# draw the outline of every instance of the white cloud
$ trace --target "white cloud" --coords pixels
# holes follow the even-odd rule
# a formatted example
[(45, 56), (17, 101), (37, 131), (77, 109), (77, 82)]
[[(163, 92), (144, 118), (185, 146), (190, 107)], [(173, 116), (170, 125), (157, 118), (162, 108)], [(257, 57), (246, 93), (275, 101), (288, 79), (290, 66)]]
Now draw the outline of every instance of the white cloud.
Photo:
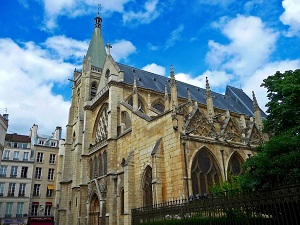
[(222, 69), (230, 71), (239, 76), (243, 77), (248, 76), (263, 65), (268, 62), (270, 54), (273, 52), (278, 35), (276, 32), (271, 29), (266, 27), (260, 18), (251, 16), (247, 17), (239, 15), (237, 17), (229, 21), (223, 19), (219, 25), (223, 34), (230, 40), (230, 43), (226, 45), (218, 43), (212, 40), (209, 41), (209, 46), (210, 50), (207, 54), (207, 62), (215, 69)]
[(143, 70), (154, 73), (159, 75), (163, 75), (164, 77), (166, 69), (165, 68), (154, 63), (150, 63), (152, 64), (149, 64), (143, 67), (142, 70)]
[(224, 85), (225, 84), (229, 83), (229, 82), (232, 77), (232, 75), (227, 73), (223, 71), (213, 71), (207, 70), (202, 74), (195, 77), (191, 76), (193, 75), (183, 73), (179, 73), (175, 75), (176, 79), (177, 80), (194, 85), (200, 87), (205, 88), (206, 80), (206, 76), (208, 79), (211, 87), (219, 87)]
[(125, 23), (129, 22), (130, 23), (139, 23), (147, 24), (151, 22), (156, 19), (159, 15), (160, 13), (158, 9), (158, 0), (150, 0), (146, 2), (142, 11), (132, 11), (124, 12), (123, 17), (123, 22)]
[(45, 44), (48, 49), (52, 49), (55, 55), (61, 59), (73, 59), (82, 60), (83, 57), (86, 53), (88, 48), (89, 42), (87, 41), (80, 41), (70, 38), (64, 37), (66, 36), (60, 35), (62, 36), (55, 36), (48, 38), (45, 42)]
[[(51, 30), (55, 29), (58, 25), (56, 21), (58, 17), (63, 16), (72, 17), (76, 17), (84, 15), (92, 14), (96, 15), (97, 11), (97, 6), (100, 2), (97, 0), (61, 0), (57, 1), (49, 0), (43, 0), (44, 10), (45, 11), (44, 16), (44, 22), (47, 30)], [(122, 13), (124, 10), (124, 5), (132, 0), (111, 0), (102, 2), (100, 11), (102, 15), (111, 12), (118, 12)]]
[(115, 61), (117, 61), (117, 62), (123, 59), (125, 59), (131, 54), (135, 52), (136, 50), (135, 46), (129, 41), (125, 40), (119, 40), (112, 44), (111, 54)]
[(265, 106), (268, 101), (267, 97), (267, 92), (266, 88), (260, 87), (264, 79), (265, 79), (269, 76), (274, 75), (277, 71), (284, 72), (288, 70), (294, 70), (300, 68), (300, 59), (296, 60), (288, 60), (272, 62), (268, 63), (261, 68), (254, 72), (252, 76), (248, 77), (248, 79), (244, 82), (243, 86), (243, 90), (250, 96), (252, 96), (252, 91), (254, 91), (258, 101), (260, 107), (265, 111), (266, 111), (266, 107)]
[(282, 3), (283, 8), (285, 9), (284, 13), (280, 16), (280, 21), (281, 19), (282, 23), (289, 26), (289, 31), (285, 34), (288, 36), (300, 35), (300, 7), (299, 0), (283, 0)]
[(167, 49), (173, 46), (174, 46), (175, 42), (181, 39), (181, 34), (184, 29), (184, 25), (183, 24), (179, 24), (179, 25), (176, 29), (172, 31), (170, 37), (166, 42), (165, 50), (166, 49)]
[(9, 117), (9, 126), (8, 130), (11, 132), (17, 132), (23, 134), (28, 134), (28, 131), (34, 123), (39, 125), (39, 129), (42, 134), (51, 134), (54, 130), (56, 126), (60, 126), (64, 128), (67, 123), (67, 119), (70, 102), (63, 100), (63, 96), (53, 94), (52, 88), (56, 84), (65, 85), (75, 66), (65, 62), (51, 58), (49, 51), (34, 43), (30, 42), (19, 44), (10, 39), (0, 39), (0, 59), (1, 63), (0, 74), (0, 96), (6, 96), (1, 98), (0, 105), (0, 109), (8, 108)]

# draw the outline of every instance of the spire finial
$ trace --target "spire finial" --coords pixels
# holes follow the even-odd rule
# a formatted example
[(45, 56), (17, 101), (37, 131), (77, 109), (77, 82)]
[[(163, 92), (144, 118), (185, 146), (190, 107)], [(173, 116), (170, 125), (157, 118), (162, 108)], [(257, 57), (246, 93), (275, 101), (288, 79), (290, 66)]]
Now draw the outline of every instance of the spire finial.
[(206, 98), (211, 98), (212, 96), (209, 83), (208, 78), (207, 76), (206, 79)]
[(96, 28), (100, 28), (101, 26), (102, 18), (100, 16), (100, 8), (101, 4), (98, 4), (98, 13), (94, 20), (95, 22), (94, 28), (95, 27)]

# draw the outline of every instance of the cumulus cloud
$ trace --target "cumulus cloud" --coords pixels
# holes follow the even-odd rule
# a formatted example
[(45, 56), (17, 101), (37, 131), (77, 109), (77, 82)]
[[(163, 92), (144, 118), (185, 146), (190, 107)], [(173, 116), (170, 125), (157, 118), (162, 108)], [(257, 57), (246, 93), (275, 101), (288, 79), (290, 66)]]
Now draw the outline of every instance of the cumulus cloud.
[(123, 17), (123, 22), (126, 23), (140, 23), (147, 24), (151, 22), (156, 19), (159, 15), (158, 4), (158, 0), (148, 0), (144, 5), (143, 9), (136, 12), (137, 11), (132, 11), (124, 12)]
[[(10, 115), (9, 132), (17, 132), (23, 134), (28, 134), (28, 131), (34, 123), (39, 125), (41, 134), (51, 134), (57, 126), (65, 127), (67, 123), (67, 118), (70, 102), (67, 101), (60, 95), (53, 94), (52, 89), (56, 84), (66, 86), (67, 78), (70, 77), (75, 65), (58, 60), (52, 58), (48, 50), (32, 42), (21, 43), (17, 43), (10, 39), (0, 39), (0, 59), (1, 63), (0, 74), (0, 96), (6, 96), (1, 98), (0, 103), (0, 108), (7, 108)], [(47, 120), (47, 126), (45, 122)]]
[(228, 74), (224, 71), (213, 71), (207, 70), (202, 74), (195, 77), (191, 76), (193, 75), (183, 73), (179, 73), (175, 75), (176, 79), (177, 80), (194, 85), (200, 87), (205, 88), (206, 80), (206, 76), (208, 79), (211, 87), (219, 87), (229, 82), (232, 77), (232, 75), (230, 74)]
[(128, 56), (136, 51), (136, 47), (129, 41), (125, 40), (119, 40), (114, 43), (112, 43), (112, 45), (111, 54), (115, 61), (118, 61), (126, 59)]
[(152, 64), (149, 64), (143, 67), (142, 70), (143, 70), (154, 73), (159, 75), (163, 75), (164, 77), (166, 69), (165, 68), (154, 63), (150, 63)]
[(298, 0), (283, 0), (282, 3), (282, 5), (285, 11), (283, 13), (280, 17), (280, 19), (282, 22), (284, 24), (288, 26), (289, 26), (289, 31), (285, 34), (288, 36), (292, 36), (296, 35), (299, 36), (300, 34), (300, 5)]
[(239, 76), (248, 76), (251, 74), (261, 66), (268, 62), (269, 57), (274, 49), (278, 34), (270, 28), (266, 27), (259, 17), (255, 17), (251, 16), (247, 17), (240, 15), (231, 20), (221, 20), (221, 24), (219, 24), (222, 33), (229, 39), (230, 43), (226, 45), (218, 43), (212, 40), (210, 40), (208, 44), (210, 49), (206, 57), (207, 62), (215, 69), (222, 69), (230, 71)]
[[(57, 18), (61, 16), (74, 17), (90, 14), (96, 14), (97, 10), (97, 6), (100, 2), (96, 0), (61, 0), (57, 1), (49, 0), (43, 0), (42, 2), (44, 6), (44, 21), (47, 30), (51, 30), (55, 29), (58, 25), (57, 24)], [(112, 12), (117, 12), (122, 13), (124, 10), (124, 5), (131, 0), (111, 0), (109, 1), (104, 1), (101, 5), (101, 13), (104, 14)]]

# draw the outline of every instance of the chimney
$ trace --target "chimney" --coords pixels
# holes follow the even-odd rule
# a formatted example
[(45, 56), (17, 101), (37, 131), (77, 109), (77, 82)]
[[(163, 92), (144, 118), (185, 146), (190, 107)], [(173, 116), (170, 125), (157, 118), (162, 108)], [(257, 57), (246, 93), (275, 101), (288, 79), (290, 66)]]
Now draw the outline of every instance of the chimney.
[(61, 138), (62, 128), (58, 126), (57, 126), (55, 130), (54, 137), (56, 140), (61, 140)]

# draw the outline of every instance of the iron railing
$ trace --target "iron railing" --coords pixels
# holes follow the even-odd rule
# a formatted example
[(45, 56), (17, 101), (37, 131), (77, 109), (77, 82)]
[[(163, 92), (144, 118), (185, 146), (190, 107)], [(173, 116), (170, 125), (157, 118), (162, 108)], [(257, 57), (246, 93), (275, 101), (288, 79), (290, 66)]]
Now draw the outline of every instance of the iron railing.
[(300, 184), (296, 184), (261, 192), (244, 192), (238, 191), (226, 192), (213, 195), (197, 196), (187, 199), (176, 200), (150, 206), (132, 209), (132, 225), (153, 224), (191, 224), (189, 225), (207, 224), (211, 225), (218, 224), (248, 224), (289, 225), (300, 224)]

